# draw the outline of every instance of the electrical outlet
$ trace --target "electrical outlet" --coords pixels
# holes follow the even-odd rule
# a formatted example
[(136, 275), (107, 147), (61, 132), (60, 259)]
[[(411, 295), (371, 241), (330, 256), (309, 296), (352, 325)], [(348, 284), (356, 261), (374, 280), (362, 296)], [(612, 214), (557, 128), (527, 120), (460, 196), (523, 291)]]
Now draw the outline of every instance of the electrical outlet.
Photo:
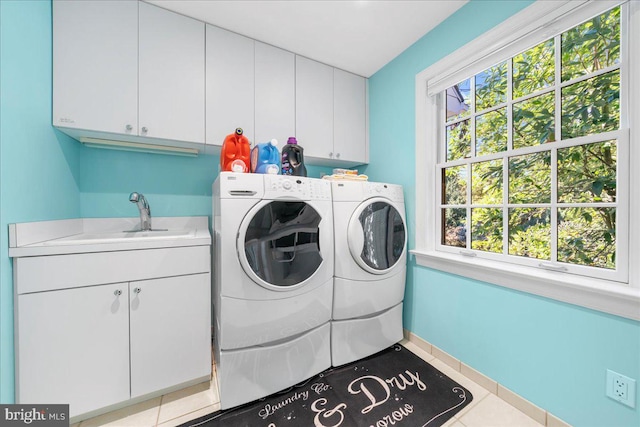
[(635, 408), (636, 382), (635, 380), (610, 370), (607, 370), (606, 381), (606, 395), (611, 398), (632, 408)]

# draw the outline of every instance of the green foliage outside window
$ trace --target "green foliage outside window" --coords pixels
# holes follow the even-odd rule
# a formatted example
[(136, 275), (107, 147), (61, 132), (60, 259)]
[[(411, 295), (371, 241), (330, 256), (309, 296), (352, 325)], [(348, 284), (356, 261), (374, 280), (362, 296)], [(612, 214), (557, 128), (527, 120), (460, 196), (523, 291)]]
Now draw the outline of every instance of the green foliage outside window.
[[(618, 7), (562, 33), (558, 38), (547, 40), (473, 77), (447, 91), (446, 161), (469, 159), (464, 165), (443, 168), (442, 244), (497, 253), (611, 269), (615, 269), (616, 231), (616, 208), (608, 204), (616, 203), (617, 177), (617, 140), (612, 140), (556, 147), (556, 142), (620, 129), (620, 8)], [(556, 49), (560, 50), (560, 64), (556, 64)], [(558, 105), (561, 110), (558, 115), (562, 123), (555, 123)], [(560, 68), (560, 81), (556, 81), (556, 67)], [(503, 152), (504, 158), (495, 159), (495, 154)], [(555, 232), (556, 244), (550, 241)], [(491, 154), (494, 159), (482, 159)], [(551, 181), (554, 170), (556, 182)], [(555, 245), (556, 254), (550, 252)]]

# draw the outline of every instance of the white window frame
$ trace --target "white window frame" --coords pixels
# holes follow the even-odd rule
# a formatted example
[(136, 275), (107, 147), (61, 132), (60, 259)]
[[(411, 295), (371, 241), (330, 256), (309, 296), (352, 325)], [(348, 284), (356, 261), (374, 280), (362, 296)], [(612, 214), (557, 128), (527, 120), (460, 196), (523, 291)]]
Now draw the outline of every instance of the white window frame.
[[(586, 307), (640, 321), (640, 210), (640, 167), (632, 167), (640, 164), (640, 79), (633, 79), (626, 76), (640, 76), (640, 1), (564, 0), (560, 2), (538, 1), (420, 73), (416, 77), (416, 211), (415, 248), (411, 250), (419, 265)], [(628, 29), (627, 46), (622, 59), (626, 72), (621, 75), (621, 87), (630, 89), (623, 96), (627, 102), (628, 124), (620, 127), (629, 127), (629, 147), (628, 212), (629, 224), (628, 235), (621, 238), (628, 241), (628, 280), (616, 281), (564, 273), (533, 266), (519, 265), (499, 260), (475, 257), (467, 252), (440, 250), (439, 233), (438, 165), (439, 135), (444, 122), (436, 97), (447, 88), (603, 12), (623, 3), (629, 9), (628, 20), (621, 26)], [(617, 161), (625, 161), (620, 153)]]

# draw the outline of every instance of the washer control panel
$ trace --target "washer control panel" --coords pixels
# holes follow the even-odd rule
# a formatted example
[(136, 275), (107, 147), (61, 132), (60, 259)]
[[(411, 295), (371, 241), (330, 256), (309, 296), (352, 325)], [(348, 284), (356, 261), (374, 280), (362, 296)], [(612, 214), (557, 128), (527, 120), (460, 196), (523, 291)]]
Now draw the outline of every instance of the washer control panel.
[(289, 197), (304, 200), (331, 200), (331, 186), (328, 181), (319, 179), (303, 177), (272, 175), (265, 174), (264, 177), (265, 198), (287, 198)]

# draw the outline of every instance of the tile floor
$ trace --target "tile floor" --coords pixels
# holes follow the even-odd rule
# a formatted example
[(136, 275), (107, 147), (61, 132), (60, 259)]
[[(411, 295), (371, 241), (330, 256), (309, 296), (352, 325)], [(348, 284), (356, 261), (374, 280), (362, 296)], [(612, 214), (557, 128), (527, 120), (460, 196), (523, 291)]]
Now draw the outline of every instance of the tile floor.
[[(72, 427), (94, 427), (101, 426), (124, 427), (173, 427), (220, 409), (216, 376), (214, 365), (211, 383), (204, 383), (171, 393), (134, 405), (74, 424)], [(543, 426), (499, 397), (434, 356), (405, 339), (401, 344), (469, 390), (473, 395), (473, 402), (443, 425), (447, 427), (530, 427)]]

